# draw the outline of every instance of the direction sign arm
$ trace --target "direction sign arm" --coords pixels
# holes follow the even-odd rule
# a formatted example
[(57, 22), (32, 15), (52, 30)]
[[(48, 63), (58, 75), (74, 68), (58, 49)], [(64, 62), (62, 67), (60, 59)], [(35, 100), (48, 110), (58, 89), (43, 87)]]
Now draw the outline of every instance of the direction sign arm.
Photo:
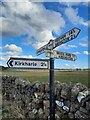
[(45, 50), (46, 57), (56, 58), (61, 59), (75, 61), (77, 58), (78, 57), (74, 54), (64, 52), (60, 52), (55, 50)]
[(36, 59), (22, 58), (10, 58), (7, 63), (8, 67), (11, 68), (19, 68), (17, 69), (21, 68), (26, 69), (26, 68), (31, 69), (48, 69), (49, 65), (48, 66), (49, 62), (47, 59)]
[(61, 45), (71, 40), (76, 38), (80, 32), (81, 30), (75, 27), (75, 28), (72, 29), (65, 34), (55, 39), (55, 44), (53, 49), (60, 45)]
[(44, 52), (46, 48), (46, 45), (43, 46), (36, 51), (36, 54), (37, 56)]

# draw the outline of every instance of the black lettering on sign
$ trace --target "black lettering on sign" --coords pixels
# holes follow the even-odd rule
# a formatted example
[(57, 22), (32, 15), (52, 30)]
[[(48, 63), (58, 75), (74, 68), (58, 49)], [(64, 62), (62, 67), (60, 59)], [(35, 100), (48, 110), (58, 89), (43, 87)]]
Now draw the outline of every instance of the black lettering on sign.
[(22, 61), (22, 65), (25, 65), (24, 61), (23, 63)]
[(74, 32), (72, 31), (73, 30), (69, 31), (69, 35), (70, 35)]
[(71, 39), (70, 37), (71, 40), (75, 38), (75, 34), (71, 35)]
[(70, 31), (69, 34), (70, 35), (71, 35), (76, 32), (75, 31), (74, 29)]
[(61, 39), (65, 39), (66, 38), (66, 34), (64, 35), (63, 35)]
[(29, 64), (31, 65), (29, 66), (37, 66), (37, 63), (33, 62)]
[(35, 66), (37, 66), (37, 63), (35, 63)]
[(74, 34), (75, 32), (74, 28), (73, 30), (72, 30)]
[(15, 66), (37, 66), (37, 63), (33, 62), (25, 62), (15, 61)]
[(18, 61), (15, 61), (15, 65), (20, 65), (22, 64)]
[(18, 65), (18, 63), (19, 62), (15, 61), (15, 65)]
[(46, 63), (45, 62), (41, 62), (41, 66), (46, 66)]

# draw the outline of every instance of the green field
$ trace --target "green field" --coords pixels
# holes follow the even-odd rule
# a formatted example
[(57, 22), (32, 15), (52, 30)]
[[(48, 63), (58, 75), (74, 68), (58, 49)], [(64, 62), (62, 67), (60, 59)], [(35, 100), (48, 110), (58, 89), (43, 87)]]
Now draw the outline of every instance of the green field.
[[(57, 80), (58, 81), (67, 83), (72, 82), (77, 83), (75, 82), (79, 82), (83, 84), (84, 84), (90, 88), (88, 73), (90, 72), (86, 71), (70, 71), (72, 72), (67, 71), (63, 71), (55, 70), (54, 73), (54, 80)], [(49, 82), (49, 71), (47, 70), (37, 70), (23, 71), (16, 71), (13, 70), (9, 71), (4, 71), (3, 70), (2, 75), (17, 76), (18, 76), (24, 79), (25, 80), (27, 80), (31, 82), (39, 81), (42, 82)]]

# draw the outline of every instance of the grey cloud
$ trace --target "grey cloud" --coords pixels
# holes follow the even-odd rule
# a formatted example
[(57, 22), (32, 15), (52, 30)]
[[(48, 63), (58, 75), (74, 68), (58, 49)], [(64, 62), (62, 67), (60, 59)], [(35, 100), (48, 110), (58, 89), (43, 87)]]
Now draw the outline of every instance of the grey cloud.
[[(32, 44), (35, 48), (40, 47), (41, 43), (40, 45), (41, 42), (43, 46), (44, 44), (44, 40), (46, 44), (50, 39), (53, 39), (52, 32), (53, 31), (57, 33), (58, 34), (60, 34), (61, 30), (65, 25), (65, 21), (60, 13), (52, 11), (46, 9), (42, 3), (38, 3), (24, 2), (20, 3), (16, 2), (11, 2), (13, 3), (8, 2), (7, 4), (7, 2), (0, 6), (1, 9), (2, 7), (2, 17), (0, 17), (0, 32), (3, 36), (3, 37), (7, 35), (15, 36), (19, 36), (23, 34), (28, 34), (27, 43), (27, 44), (31, 44), (32, 38), (35, 38), (35, 40), (33, 44)], [(30, 0), (26, 0), (28, 1)], [(1, 28), (2, 26), (2, 30)]]

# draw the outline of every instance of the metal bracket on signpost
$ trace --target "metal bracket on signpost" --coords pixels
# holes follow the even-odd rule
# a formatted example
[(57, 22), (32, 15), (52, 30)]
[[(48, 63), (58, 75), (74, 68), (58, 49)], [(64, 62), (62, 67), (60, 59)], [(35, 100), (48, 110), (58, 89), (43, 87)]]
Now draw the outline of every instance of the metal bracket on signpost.
[(55, 104), (54, 99), (54, 58), (50, 57), (50, 120), (55, 120), (55, 107), (54, 102)]

